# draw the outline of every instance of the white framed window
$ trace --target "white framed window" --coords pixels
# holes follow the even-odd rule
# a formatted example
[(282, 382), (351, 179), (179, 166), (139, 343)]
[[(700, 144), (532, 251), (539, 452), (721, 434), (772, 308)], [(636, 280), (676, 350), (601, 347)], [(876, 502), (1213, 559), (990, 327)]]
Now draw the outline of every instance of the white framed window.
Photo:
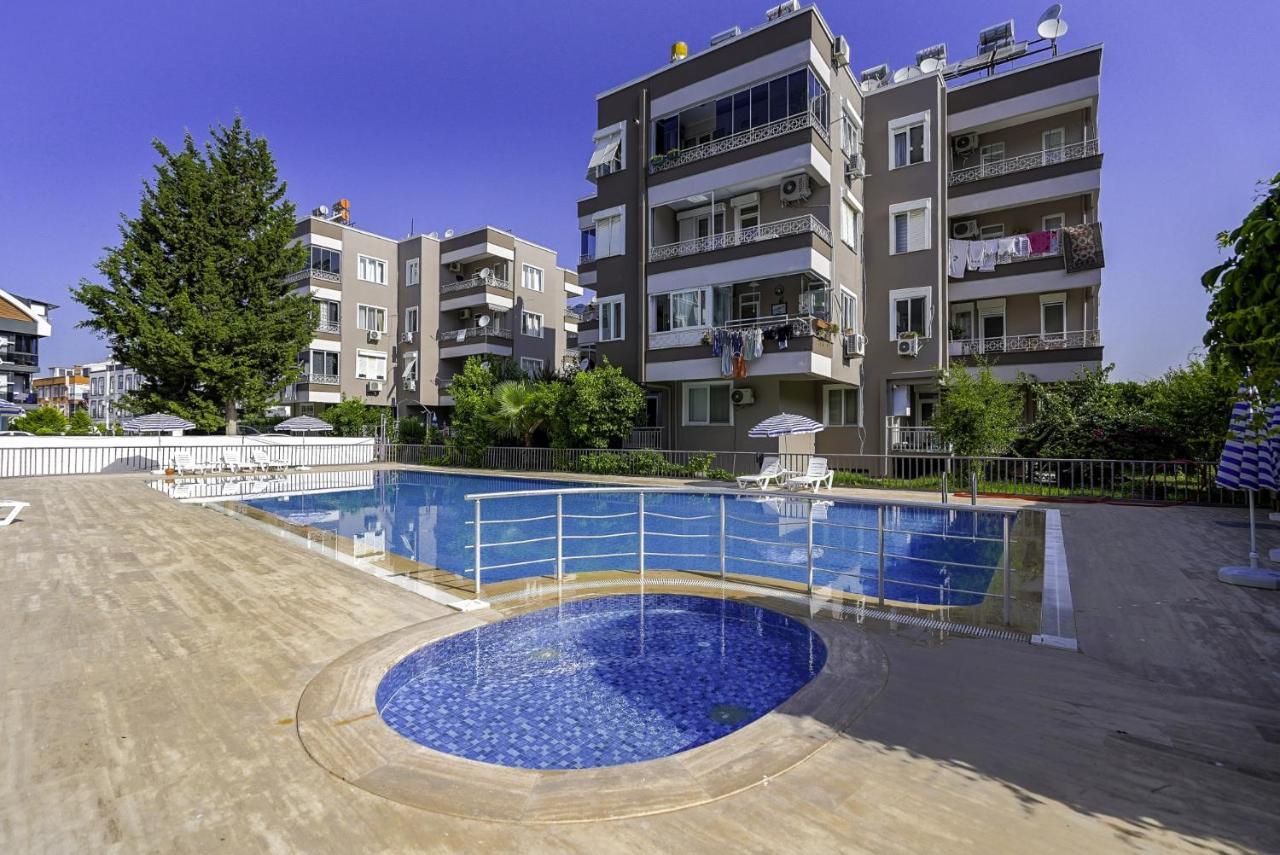
[(544, 271), (540, 268), (525, 263), (522, 267), (522, 287), (532, 291), (541, 292), (544, 290)]
[(544, 361), (540, 359), (528, 357), (521, 357), (519, 363), (522, 373), (529, 377), (537, 377), (542, 373), (544, 365)]
[(599, 341), (619, 341), (625, 339), (625, 298), (622, 294), (597, 300), (597, 304), (599, 311)]
[(932, 289), (927, 286), (894, 290), (890, 292), (890, 302), (889, 335), (891, 340), (896, 340), (905, 333), (914, 332), (921, 338), (930, 338), (932, 322)]
[(980, 163), (984, 168), (1005, 159), (1005, 142), (999, 142), (980, 146)]
[(626, 122), (620, 122), (605, 128), (599, 129), (593, 136), (593, 153), (588, 166), (588, 178), (593, 180), (624, 169), (626, 164), (625, 137)]
[(888, 125), (889, 143), (889, 169), (895, 169), (930, 161), (930, 110), (919, 113), (892, 120)]
[(842, 285), (839, 290), (838, 316), (837, 321), (841, 326), (843, 334), (847, 335), (861, 331), (861, 323), (858, 308), (858, 296)]
[(860, 153), (861, 141), (861, 125), (858, 117), (846, 108), (842, 110), (840, 125), (841, 135), (841, 150), (847, 158), (851, 158)]
[(543, 314), (526, 311), (522, 311), (522, 315), (521, 330), (523, 335), (530, 337), (543, 338)]
[(421, 279), (421, 266), (420, 259), (415, 258), (406, 261), (405, 268), (405, 286), (419, 286)]
[(859, 251), (859, 239), (861, 227), (861, 212), (856, 206), (856, 202), (848, 197), (844, 197), (842, 201), (841, 232), (841, 240), (855, 252)]
[(596, 258), (596, 229), (594, 225), (593, 226), (580, 229), (580, 262), (584, 263), (592, 261)]
[(404, 361), (403, 378), (407, 380), (417, 381), (419, 372), (418, 369), (418, 353), (415, 351), (404, 354)]
[(739, 231), (758, 227), (760, 223), (760, 216), (759, 193), (755, 192), (730, 199), (730, 205), (733, 211), (734, 223), (734, 230)]
[(408, 307), (405, 311), (403, 331), (407, 333), (417, 333), (419, 329), (419, 311), (418, 307)]
[(1061, 162), (1063, 159), (1065, 143), (1065, 128), (1060, 127), (1042, 132), (1042, 147), (1044, 163), (1048, 164)]
[(596, 232), (596, 258), (600, 258), (625, 254), (625, 206), (618, 207), (595, 213), (592, 218)]
[(985, 348), (987, 342), (996, 343), (1002, 343), (1006, 335), (1006, 303), (1004, 299), (977, 301), (978, 329)]
[(923, 199), (891, 205), (889, 210), (891, 223), (890, 234), (890, 255), (929, 249), (931, 245), (931, 199)]
[(720, 382), (692, 383), (685, 384), (683, 398), (683, 424), (687, 426), (731, 426), (733, 422), (733, 408), (731, 398), (732, 382)]
[(385, 381), (387, 377), (387, 354), (378, 351), (357, 350), (356, 378), (366, 380)]
[(861, 425), (860, 391), (858, 387), (838, 385), (823, 385), (824, 407), (823, 423), (828, 426), (837, 427), (856, 427)]
[(1059, 230), (1065, 226), (1065, 214), (1061, 213), (1056, 213), (1042, 217), (1041, 226), (1042, 230)]
[(361, 330), (386, 332), (386, 308), (362, 304), (357, 304), (357, 328)]
[(760, 292), (756, 289), (742, 292), (738, 296), (738, 318), (744, 320), (759, 318), (760, 302)]
[(1066, 292), (1053, 293), (1041, 294), (1039, 299), (1040, 303), (1041, 337), (1046, 340), (1061, 340), (1065, 337), (1066, 329)]
[(360, 280), (380, 285), (387, 285), (387, 264), (385, 260), (358, 254), (357, 276)]
[(699, 288), (656, 295), (652, 298), (651, 327), (653, 332), (666, 332), (671, 330), (704, 327), (709, 324), (708, 304), (710, 299), (709, 289)]
[(1003, 223), (995, 223), (981, 226), (979, 230), (979, 238), (985, 240), (1002, 238), (1005, 234), (1005, 228)]
[(950, 328), (955, 331), (949, 338), (958, 341), (966, 341), (974, 339), (974, 306), (971, 302), (962, 304), (952, 304), (951, 309)]

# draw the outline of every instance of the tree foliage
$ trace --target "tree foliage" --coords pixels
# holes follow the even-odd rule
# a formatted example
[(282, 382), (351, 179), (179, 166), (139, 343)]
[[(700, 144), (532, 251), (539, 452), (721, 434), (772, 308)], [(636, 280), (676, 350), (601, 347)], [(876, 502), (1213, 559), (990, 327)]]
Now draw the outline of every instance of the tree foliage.
[(327, 407), (323, 413), (323, 420), (332, 425), (336, 436), (349, 437), (360, 437), (380, 425), (382, 410), (366, 404), (356, 397), (344, 397), (340, 403)]
[(73, 413), (68, 423), (67, 434), (74, 436), (83, 436), (94, 435), (97, 429), (87, 411), (82, 409), (77, 409)]
[(199, 148), (189, 133), (176, 151), (157, 140), (153, 144), (159, 156), (153, 179), (144, 182), (139, 214), (122, 218), (119, 246), (111, 247), (97, 266), (106, 283), (83, 281), (72, 293), (93, 315), (82, 324), (107, 338), (113, 359), (132, 365), (145, 377), (144, 386), (127, 399), (124, 406), (134, 412), (168, 411), (189, 419), (203, 429), (235, 431), (237, 405), (251, 412), (261, 411), (271, 397), (298, 376), (297, 356), (310, 340), (313, 318), (309, 297), (294, 293), (285, 278), (306, 264), (306, 248), (292, 245), (295, 216), (265, 139), (253, 137), (238, 117), (231, 126), (213, 128), (210, 141)]
[(10, 422), (11, 429), (42, 435), (61, 435), (67, 428), (67, 419), (60, 410), (51, 406), (40, 406), (15, 419)]
[(1263, 190), (1256, 206), (1236, 229), (1219, 235), (1219, 245), (1232, 253), (1226, 260), (1203, 274), (1202, 283), (1212, 296), (1207, 316), (1210, 328), (1203, 338), (1212, 356), (1222, 360), (1240, 375), (1250, 368), (1263, 388), (1270, 388), (1280, 377), (1280, 177), (1279, 173), (1268, 182), (1262, 183)]
[(957, 455), (966, 456), (1002, 455), (1008, 452), (1019, 434), (1023, 406), (1018, 387), (1001, 381), (992, 374), (988, 366), (980, 363), (973, 372), (959, 365), (947, 371), (942, 378), (940, 399), (932, 424)]
[(573, 375), (567, 410), (568, 433), (576, 447), (603, 448), (620, 446), (629, 435), (645, 408), (644, 391), (625, 375), (619, 367), (611, 365), (606, 358), (602, 364), (591, 370), (578, 372)]

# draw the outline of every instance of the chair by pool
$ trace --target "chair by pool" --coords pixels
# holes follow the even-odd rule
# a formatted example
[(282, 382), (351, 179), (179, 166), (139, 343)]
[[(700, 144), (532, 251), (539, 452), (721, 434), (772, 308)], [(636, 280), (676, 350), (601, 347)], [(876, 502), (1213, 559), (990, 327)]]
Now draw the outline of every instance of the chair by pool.
[(251, 460), (256, 467), (266, 471), (273, 469), (283, 470), (288, 468), (289, 464), (281, 459), (272, 457), (264, 450), (253, 450), (251, 453)]
[(826, 458), (820, 457), (811, 457), (806, 472), (802, 475), (795, 475), (787, 479), (783, 485), (785, 489), (799, 490), (812, 489), (816, 494), (822, 486), (830, 490), (833, 483), (834, 472), (829, 469)]
[(781, 467), (778, 455), (768, 455), (763, 458), (761, 468), (758, 474), (740, 476), (736, 479), (738, 488), (758, 487), (762, 489), (768, 486), (773, 482), (781, 483), (785, 478), (796, 473), (789, 472)]

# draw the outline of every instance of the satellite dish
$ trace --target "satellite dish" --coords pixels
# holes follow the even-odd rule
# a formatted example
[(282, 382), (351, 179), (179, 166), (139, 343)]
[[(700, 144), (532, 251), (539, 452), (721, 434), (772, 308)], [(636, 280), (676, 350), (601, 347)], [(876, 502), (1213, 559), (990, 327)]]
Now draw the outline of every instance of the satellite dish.
[(1068, 25), (1061, 17), (1063, 9), (1061, 4), (1054, 3), (1041, 16), (1037, 25), (1037, 33), (1041, 38), (1055, 40), (1066, 34), (1068, 30)]
[(579, 364), (579, 368), (584, 371), (588, 371), (590, 364), (590, 360), (586, 358), (582, 358)]
[(444, 238), (451, 238), (454, 234), (454, 229), (447, 229), (444, 233)]
[(893, 77), (893, 82), (897, 83), (920, 76), (922, 73), (921, 69), (915, 66), (906, 66), (894, 72)]
[(943, 61), (936, 58), (926, 58), (920, 63), (919, 68), (922, 73), (927, 74), (935, 72), (943, 65)]
[(483, 280), (489, 280), (493, 275), (493, 270), (489, 267), (483, 267), (479, 273), (479, 277)]
[(491, 317), (488, 314), (480, 316), (477, 322), (478, 326), (483, 329), (489, 325), (491, 321)]

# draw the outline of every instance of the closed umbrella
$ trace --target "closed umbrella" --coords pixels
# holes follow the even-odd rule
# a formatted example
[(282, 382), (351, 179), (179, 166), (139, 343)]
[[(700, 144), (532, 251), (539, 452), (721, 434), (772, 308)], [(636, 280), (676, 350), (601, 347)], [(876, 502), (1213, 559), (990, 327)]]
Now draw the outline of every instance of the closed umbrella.
[(749, 436), (755, 438), (780, 438), (780, 454), (785, 455), (786, 451), (785, 441), (787, 436), (815, 434), (824, 430), (825, 426), (821, 423), (800, 415), (783, 413), (764, 420), (748, 431)]
[(186, 420), (169, 414), (155, 413), (125, 420), (121, 425), (124, 432), (141, 434), (146, 433), (170, 433), (176, 431), (183, 431), (195, 428), (195, 424)]
[(1259, 439), (1254, 425), (1256, 392), (1245, 381), (1239, 388), (1238, 397), (1232, 411), (1229, 434), (1222, 451), (1215, 482), (1226, 489), (1245, 491), (1248, 499), (1250, 541), (1249, 566), (1231, 566), (1219, 568), (1218, 574), (1219, 580), (1233, 584), (1274, 589), (1280, 588), (1280, 573), (1259, 569), (1256, 543), (1255, 512), (1255, 492), (1261, 487), (1259, 481), (1261, 454)]
[(287, 433), (301, 433), (324, 432), (332, 431), (334, 426), (317, 418), (309, 416), (299, 416), (284, 420), (274, 427), (276, 431)]
[(21, 407), (8, 401), (0, 400), (0, 428), (5, 427), (9, 418), (23, 415), (26, 411)]

